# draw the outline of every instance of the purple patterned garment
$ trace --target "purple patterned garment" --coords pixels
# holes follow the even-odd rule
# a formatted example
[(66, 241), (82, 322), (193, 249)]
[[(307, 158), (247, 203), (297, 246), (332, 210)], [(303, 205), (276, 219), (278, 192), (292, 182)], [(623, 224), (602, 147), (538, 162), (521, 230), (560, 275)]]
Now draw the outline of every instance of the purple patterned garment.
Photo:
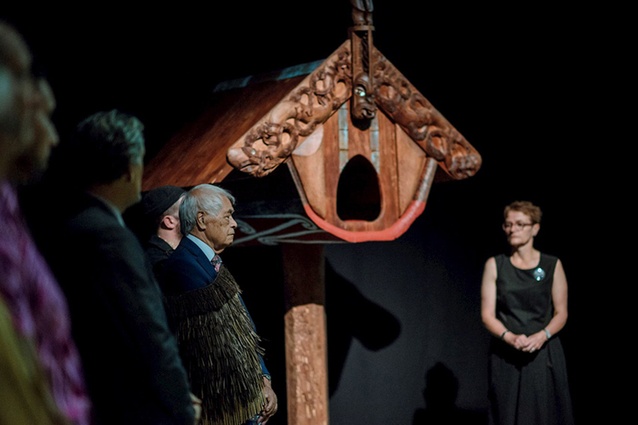
[(24, 222), (18, 203), (16, 192), (9, 182), (3, 181), (0, 185), (0, 222), (2, 226), (0, 233), (0, 292), (5, 299), (18, 332), (35, 342), (39, 359), (51, 383), (53, 397), (60, 409), (75, 425), (90, 425), (90, 403), (86, 390), (78, 351), (71, 337), (71, 328), (68, 309), (64, 296), (46, 263), (39, 252)]

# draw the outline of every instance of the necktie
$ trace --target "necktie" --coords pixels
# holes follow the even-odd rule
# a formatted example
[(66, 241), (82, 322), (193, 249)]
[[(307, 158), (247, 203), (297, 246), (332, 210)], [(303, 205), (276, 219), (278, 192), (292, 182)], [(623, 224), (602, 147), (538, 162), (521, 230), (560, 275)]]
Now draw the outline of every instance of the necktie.
[(216, 272), (219, 272), (221, 265), (222, 261), (220, 256), (219, 255), (215, 255), (212, 259), (211, 262), (214, 267)]

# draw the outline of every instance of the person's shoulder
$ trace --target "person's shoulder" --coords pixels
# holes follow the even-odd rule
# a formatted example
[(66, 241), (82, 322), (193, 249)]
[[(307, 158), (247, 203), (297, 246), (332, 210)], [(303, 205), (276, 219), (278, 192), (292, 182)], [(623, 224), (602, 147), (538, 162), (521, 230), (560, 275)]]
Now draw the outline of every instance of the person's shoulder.
[(116, 216), (101, 205), (89, 203), (77, 208), (74, 213), (70, 215), (66, 223), (68, 230), (88, 235), (94, 235), (106, 239), (128, 239), (129, 233), (134, 236), (135, 235), (130, 232), (118, 221)]
[(155, 234), (153, 234), (142, 244), (146, 252), (154, 256), (159, 255), (166, 256), (174, 251), (170, 244)]
[(153, 241), (149, 240), (143, 247), (146, 254), (150, 258), (152, 265), (159, 261), (167, 259), (172, 254), (174, 250), (170, 246), (170, 245), (163, 241)]
[(165, 259), (159, 262), (154, 265), (154, 273), (163, 291), (166, 291), (172, 282), (179, 282), (193, 279), (199, 272), (198, 262), (195, 254), (180, 243), (173, 253)]
[(194, 241), (189, 238), (185, 236), (180, 241), (180, 242), (175, 249), (173, 254), (178, 253), (181, 255), (194, 256), (198, 251), (202, 251), (201, 250)]
[(541, 252), (541, 256), (542, 260), (553, 264), (557, 263), (560, 260), (558, 256), (550, 254), (543, 252)]
[(100, 204), (88, 201), (84, 206), (77, 209), (62, 226), (70, 241), (79, 241), (106, 250), (114, 250), (113, 254), (144, 256), (144, 250), (136, 235), (119, 221), (115, 214), (106, 207)]
[(193, 251), (193, 247), (198, 248), (193, 242), (183, 238), (179, 245), (175, 249), (171, 255), (165, 260), (165, 266), (170, 268), (179, 267), (185, 263), (190, 263), (194, 261), (195, 255)]
[(502, 253), (498, 253), (500, 254), (496, 254), (488, 258), (487, 262), (493, 262), (498, 265), (498, 264), (502, 264), (506, 258), (506, 255)]

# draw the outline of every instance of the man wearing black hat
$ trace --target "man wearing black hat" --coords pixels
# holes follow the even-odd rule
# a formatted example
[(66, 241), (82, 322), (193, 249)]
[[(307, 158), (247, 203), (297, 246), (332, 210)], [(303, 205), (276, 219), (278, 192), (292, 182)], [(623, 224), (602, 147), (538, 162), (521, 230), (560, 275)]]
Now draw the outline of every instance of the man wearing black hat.
[(156, 277), (161, 273), (161, 265), (172, 253), (182, 239), (179, 214), (179, 207), (185, 194), (185, 190), (179, 187), (170, 185), (165, 185), (150, 190), (143, 195), (140, 205), (144, 222), (151, 227), (152, 231), (149, 237), (143, 241), (146, 253), (153, 266)]

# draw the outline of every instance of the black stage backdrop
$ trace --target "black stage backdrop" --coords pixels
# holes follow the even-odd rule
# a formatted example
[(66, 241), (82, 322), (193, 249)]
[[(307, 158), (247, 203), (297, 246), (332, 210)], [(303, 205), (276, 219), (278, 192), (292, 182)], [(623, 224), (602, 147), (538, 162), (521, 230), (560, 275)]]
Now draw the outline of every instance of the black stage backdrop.
[[(623, 364), (618, 358), (609, 364), (602, 348), (617, 342), (612, 332), (630, 325), (615, 314), (622, 310), (618, 302), (629, 289), (616, 246), (635, 227), (625, 173), (633, 168), (628, 149), (630, 133), (614, 134), (623, 123), (606, 94), (620, 98), (627, 91), (608, 70), (621, 71), (626, 53), (616, 47), (623, 35), (603, 23), (622, 18), (622, 11), (571, 9), (528, 4), (502, 6), (461, 2), (423, 2), (379, 0), (374, 2), (374, 44), (467, 139), (484, 158), (479, 174), (466, 180), (434, 185), (425, 211), (405, 235), (393, 242), (333, 245), (326, 246), (330, 385), (330, 424), (363, 424), (411, 425), (414, 412), (451, 400), (465, 424), (485, 422), (487, 334), (480, 323), (480, 278), (484, 259), (506, 248), (500, 226), (504, 204), (523, 198), (541, 205), (546, 216), (536, 246), (563, 259), (570, 286), (570, 318), (562, 336), (566, 349), (577, 421), (619, 414), (621, 397), (603, 379), (614, 376), (609, 367)], [(345, 39), (352, 22), (350, 1), (304, 2), (285, 0), (255, 4), (242, 2), (141, 6), (111, 2), (88, 6), (12, 9), (5, 5), (1, 15), (18, 25), (31, 43), (59, 101), (54, 117), (62, 137), (81, 119), (95, 111), (116, 107), (139, 116), (146, 124), (148, 159), (193, 114), (218, 82), (322, 59), (332, 53)], [(269, 424), (286, 424), (281, 275), (250, 275), (249, 270), (270, 270), (280, 259), (277, 247), (230, 248), (227, 261), (234, 269), (269, 350), (268, 358), (280, 400), (280, 412)], [(257, 267), (238, 267), (248, 260)], [(457, 397), (449, 390), (457, 382)], [(441, 396), (424, 399), (425, 393)]]

